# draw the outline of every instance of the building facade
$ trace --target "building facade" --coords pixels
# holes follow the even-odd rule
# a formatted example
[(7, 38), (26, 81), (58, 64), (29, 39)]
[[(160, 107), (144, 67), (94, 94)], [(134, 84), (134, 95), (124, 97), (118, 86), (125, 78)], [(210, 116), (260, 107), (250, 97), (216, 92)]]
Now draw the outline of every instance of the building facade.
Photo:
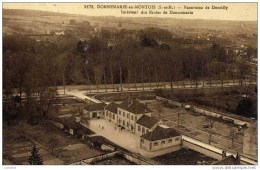
[(111, 102), (113, 103), (111, 103), (106, 106), (105, 106), (104, 110), (105, 114), (104, 113), (105, 119), (106, 119), (113, 122), (117, 123), (118, 118), (117, 114), (117, 110), (118, 104)]
[(132, 132), (132, 133), (136, 133), (136, 122), (145, 114), (151, 116), (152, 111), (143, 104), (137, 101), (133, 100), (126, 100), (118, 106), (117, 111), (118, 118), (117, 123), (122, 127)]
[(96, 103), (94, 104), (90, 104), (83, 108), (83, 111), (82, 111), (84, 115), (85, 115), (89, 118), (104, 118), (104, 107), (107, 105), (103, 103)]
[(135, 129), (136, 129), (135, 133), (140, 136), (146, 133), (148, 133), (152, 131), (156, 128), (156, 126), (162, 123), (162, 121), (154, 117), (152, 117), (149, 115), (142, 115), (140, 119), (137, 120)]
[(158, 125), (154, 130), (141, 136), (140, 139), (140, 148), (141, 148), (148, 151), (156, 151), (169, 148), (181, 146), (182, 142), (181, 134), (174, 129), (166, 126), (164, 125)]

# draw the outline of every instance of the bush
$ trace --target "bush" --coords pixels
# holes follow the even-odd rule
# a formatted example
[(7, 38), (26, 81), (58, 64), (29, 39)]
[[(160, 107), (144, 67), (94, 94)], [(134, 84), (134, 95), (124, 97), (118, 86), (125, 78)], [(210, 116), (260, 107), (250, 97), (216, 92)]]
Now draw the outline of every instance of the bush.
[(238, 115), (242, 115), (248, 117), (254, 116), (253, 115), (253, 109), (252, 111), (253, 104), (252, 100), (248, 99), (242, 99), (239, 103), (237, 107), (237, 113)]
[(33, 125), (37, 125), (38, 124), (40, 120), (40, 116), (35, 115), (31, 115), (28, 119), (27, 122), (28, 124)]

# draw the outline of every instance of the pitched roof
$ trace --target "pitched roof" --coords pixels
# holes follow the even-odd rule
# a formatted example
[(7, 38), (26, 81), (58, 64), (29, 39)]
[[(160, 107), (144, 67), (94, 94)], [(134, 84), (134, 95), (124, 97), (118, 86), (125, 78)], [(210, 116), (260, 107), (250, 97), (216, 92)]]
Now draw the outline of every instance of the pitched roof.
[(159, 120), (157, 118), (148, 116), (146, 115), (144, 115), (139, 119), (138, 120), (136, 123), (140, 125), (150, 129), (155, 125), (157, 125), (155, 124), (159, 122)]
[(236, 159), (233, 155), (229, 155), (231, 156), (226, 157), (221, 160), (214, 163), (212, 164), (215, 165), (240, 165), (240, 164), (237, 158)]
[(143, 104), (135, 100), (127, 100), (123, 102), (118, 106), (118, 107), (128, 111), (135, 114), (143, 114), (152, 112), (153, 111), (148, 108)]
[(153, 141), (165, 139), (178, 136), (181, 136), (181, 134), (175, 130), (175, 129), (164, 126), (162, 126), (158, 125), (152, 132), (148, 132), (140, 137), (150, 141)]
[(107, 110), (114, 113), (117, 113), (117, 107), (120, 105), (118, 104), (113, 102), (109, 104), (104, 108)]
[(103, 110), (106, 105), (105, 103), (95, 103), (93, 104), (87, 105), (87, 106), (83, 108), (88, 111), (92, 111)]

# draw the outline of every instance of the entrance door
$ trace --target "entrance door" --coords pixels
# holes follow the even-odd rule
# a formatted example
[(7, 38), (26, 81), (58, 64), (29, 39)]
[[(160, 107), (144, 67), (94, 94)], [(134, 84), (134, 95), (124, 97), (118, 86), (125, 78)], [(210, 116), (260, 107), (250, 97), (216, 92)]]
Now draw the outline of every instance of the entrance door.
[(97, 112), (93, 112), (92, 115), (93, 118), (97, 118)]

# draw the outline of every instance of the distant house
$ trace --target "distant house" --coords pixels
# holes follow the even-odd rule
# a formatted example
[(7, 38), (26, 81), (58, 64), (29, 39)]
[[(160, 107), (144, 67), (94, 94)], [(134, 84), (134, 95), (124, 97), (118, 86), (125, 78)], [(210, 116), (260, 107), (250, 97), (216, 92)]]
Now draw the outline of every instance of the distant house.
[(140, 139), (140, 147), (145, 150), (150, 151), (157, 151), (163, 149), (169, 148), (176, 147), (176, 149), (180, 149), (178, 148), (180, 147), (182, 142), (181, 138), (181, 134), (174, 129), (164, 125), (158, 125), (154, 130), (141, 136)]
[(145, 115), (144, 115), (139, 119), (138, 119), (136, 123), (136, 128), (134, 129), (136, 129), (135, 133), (139, 135), (142, 135), (146, 133), (150, 133), (149, 132), (154, 130), (158, 124), (162, 123), (162, 121), (154, 117), (149, 116)]
[(126, 100), (118, 106), (117, 115), (118, 115), (118, 119), (117, 123), (122, 127), (133, 132), (134, 134), (136, 125), (137, 120), (141, 118), (144, 114), (151, 116), (152, 111), (143, 104), (135, 100)]
[(104, 103), (93, 103), (95, 104), (90, 104), (83, 108), (83, 113), (85, 116), (86, 114), (88, 118), (100, 118), (104, 117), (104, 107), (107, 105)]
[(65, 35), (64, 31), (62, 30), (58, 30), (60, 31), (55, 31), (55, 35)]
[(110, 121), (117, 122), (117, 110), (118, 104), (117, 104), (113, 102), (111, 103), (106, 106), (105, 107), (105, 118), (109, 120)]

